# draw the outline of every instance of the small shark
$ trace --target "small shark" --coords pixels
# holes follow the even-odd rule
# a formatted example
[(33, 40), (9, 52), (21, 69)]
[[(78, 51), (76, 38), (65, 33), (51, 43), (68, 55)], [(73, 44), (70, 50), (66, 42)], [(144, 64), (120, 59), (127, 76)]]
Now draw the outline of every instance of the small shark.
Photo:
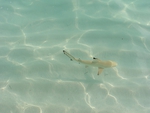
[(64, 50), (63, 49), (63, 53), (70, 58), (71, 61), (73, 61), (73, 60), (83, 64), (88, 65), (95, 67), (98, 67), (98, 71), (97, 75), (101, 74), (104, 68), (108, 68), (117, 66), (117, 63), (112, 61), (103, 61), (97, 58), (93, 57), (93, 61), (91, 61), (81, 60), (80, 58), (78, 59), (74, 57), (70, 54)]

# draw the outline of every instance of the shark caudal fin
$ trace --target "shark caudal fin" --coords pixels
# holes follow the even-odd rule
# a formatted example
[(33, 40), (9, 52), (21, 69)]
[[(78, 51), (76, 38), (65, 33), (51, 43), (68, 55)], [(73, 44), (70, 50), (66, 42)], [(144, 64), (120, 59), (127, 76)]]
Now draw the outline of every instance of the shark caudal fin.
[(71, 62), (72, 61), (77, 59), (75, 58), (70, 54), (64, 50), (63, 49), (63, 53), (70, 58)]

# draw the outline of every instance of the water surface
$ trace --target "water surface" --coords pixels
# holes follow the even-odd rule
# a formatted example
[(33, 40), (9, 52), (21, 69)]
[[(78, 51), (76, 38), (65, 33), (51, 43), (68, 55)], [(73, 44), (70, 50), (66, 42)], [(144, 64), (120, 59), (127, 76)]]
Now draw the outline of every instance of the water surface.
[[(60, 113), (149, 113), (150, 111), (150, 63), (150, 15), (149, 8), (150, 1), (132, 0), (134, 1), (126, 0), (85, 0), (57, 0), (53, 1), (45, 0), (14, 0), (1, 0), (0, 3), (0, 112), (7, 113)], [(72, 62), (62, 53), (64, 49), (76, 57), (85, 60), (92, 60), (92, 57), (96, 57), (102, 60), (111, 60), (117, 62), (117, 67), (104, 69), (101, 75), (97, 77), (97, 68), (91, 67), (84, 68), (85, 66), (76, 62)]]

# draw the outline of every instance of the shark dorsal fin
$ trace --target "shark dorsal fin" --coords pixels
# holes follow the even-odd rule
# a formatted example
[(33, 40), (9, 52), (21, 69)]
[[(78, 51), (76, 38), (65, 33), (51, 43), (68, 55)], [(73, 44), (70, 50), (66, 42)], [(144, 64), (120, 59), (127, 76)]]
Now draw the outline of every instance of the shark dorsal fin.
[(95, 62), (98, 61), (102, 61), (100, 59), (93, 57), (93, 61)]

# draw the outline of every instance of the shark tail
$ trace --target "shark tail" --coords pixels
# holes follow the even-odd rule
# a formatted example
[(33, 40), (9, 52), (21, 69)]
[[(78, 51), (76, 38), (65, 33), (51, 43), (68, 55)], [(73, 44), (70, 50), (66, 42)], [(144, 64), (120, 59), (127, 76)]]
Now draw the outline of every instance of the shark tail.
[(63, 53), (70, 58), (71, 62), (73, 60), (77, 61), (77, 59), (70, 54), (64, 50), (63, 49)]

